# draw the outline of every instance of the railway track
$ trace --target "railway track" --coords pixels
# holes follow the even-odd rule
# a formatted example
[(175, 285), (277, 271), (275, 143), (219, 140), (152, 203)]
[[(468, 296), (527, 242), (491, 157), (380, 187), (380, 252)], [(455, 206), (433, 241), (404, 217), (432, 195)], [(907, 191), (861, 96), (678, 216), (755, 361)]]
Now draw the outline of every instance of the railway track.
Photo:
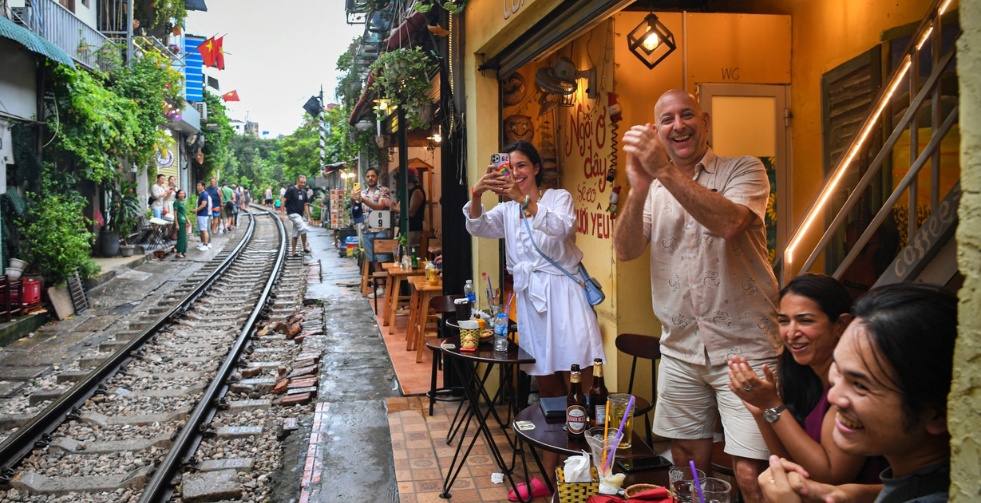
[[(53, 380), (64, 384), (49, 392), (51, 401), (31, 400), (21, 417), (0, 419), (0, 423), (15, 425), (0, 444), (0, 501), (147, 501), (264, 500), (272, 489), (272, 473), (279, 469), (280, 440), (296, 425), (296, 418), (309, 413), (307, 402), (316, 389), (316, 376), (290, 380), (290, 390), (274, 389), (288, 377), (297, 377), (316, 365), (321, 349), (317, 335), (323, 326), (322, 312), (317, 306), (301, 306), (306, 269), (301, 259), (285, 259), (286, 244), (284, 228), (276, 216), (255, 212), (248, 219), (248, 230), (225, 250), (147, 313), (129, 321), (128, 328), (60, 372)], [(276, 326), (295, 328), (296, 333), (280, 334)], [(277, 293), (276, 282), (287, 286)]]

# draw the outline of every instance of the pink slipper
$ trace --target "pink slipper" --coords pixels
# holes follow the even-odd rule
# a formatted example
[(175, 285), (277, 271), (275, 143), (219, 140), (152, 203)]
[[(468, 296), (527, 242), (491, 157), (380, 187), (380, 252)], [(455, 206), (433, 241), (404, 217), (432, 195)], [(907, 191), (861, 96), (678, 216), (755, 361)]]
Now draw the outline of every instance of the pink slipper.
[[(551, 494), (543, 481), (536, 477), (530, 481), (532, 489), (531, 498), (546, 497)], [(518, 493), (517, 495), (514, 490), (509, 491), (508, 496), (509, 501), (515, 502), (519, 501), (518, 494), (522, 500), (528, 501), (528, 494), (527, 485), (524, 483), (518, 483), (517, 488)]]

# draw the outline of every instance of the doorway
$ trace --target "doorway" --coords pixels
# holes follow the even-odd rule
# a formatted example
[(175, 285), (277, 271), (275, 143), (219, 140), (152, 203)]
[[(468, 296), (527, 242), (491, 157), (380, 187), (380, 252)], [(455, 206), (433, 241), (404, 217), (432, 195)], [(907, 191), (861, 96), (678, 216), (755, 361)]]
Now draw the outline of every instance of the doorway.
[(791, 171), (788, 147), (790, 138), (789, 115), (790, 87), (785, 85), (699, 84), (697, 90), (702, 109), (711, 116), (709, 140), (715, 154), (726, 156), (751, 156), (759, 158), (767, 169), (771, 193), (766, 215), (767, 243), (771, 264), (780, 256), (792, 230), (790, 219)]

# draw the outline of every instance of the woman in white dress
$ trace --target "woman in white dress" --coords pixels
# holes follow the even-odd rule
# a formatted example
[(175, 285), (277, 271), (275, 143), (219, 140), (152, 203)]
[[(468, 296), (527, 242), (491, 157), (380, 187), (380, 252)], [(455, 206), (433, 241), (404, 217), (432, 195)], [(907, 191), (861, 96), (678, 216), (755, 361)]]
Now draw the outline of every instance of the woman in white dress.
[[(540, 155), (531, 143), (519, 141), (506, 146), (503, 151), (510, 154), (510, 171), (504, 175), (492, 164), (472, 188), (472, 200), (463, 207), (467, 230), (476, 237), (505, 240), (506, 268), (514, 276), (520, 346), (537, 359), (535, 363), (521, 368), (530, 375), (536, 376), (541, 397), (558, 397), (567, 395), (571, 364), (577, 364), (581, 367), (583, 392), (588, 392), (592, 379), (592, 363), (595, 358), (606, 359), (595, 313), (587, 301), (583, 287), (553, 265), (536, 250), (530, 239), (534, 239), (541, 251), (567, 271), (577, 275), (582, 253), (575, 244), (577, 224), (571, 193), (561, 189), (541, 190), (543, 178)], [(487, 191), (503, 197), (506, 201), (485, 212), (479, 199)], [(524, 218), (529, 219), (533, 237), (529, 235)], [(554, 473), (553, 467), (545, 466), (547, 474)]]

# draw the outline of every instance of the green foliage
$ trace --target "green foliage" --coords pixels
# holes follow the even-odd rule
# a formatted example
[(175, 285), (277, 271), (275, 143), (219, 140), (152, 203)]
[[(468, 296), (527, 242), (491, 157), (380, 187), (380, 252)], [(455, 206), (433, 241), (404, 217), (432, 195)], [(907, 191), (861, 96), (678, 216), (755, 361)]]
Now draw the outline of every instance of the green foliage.
[(459, 14), (463, 12), (466, 6), (468, 0), (417, 0), (413, 6), (414, 10), (418, 12), (425, 13), (430, 12), (434, 5), (442, 8), (452, 14)]
[(119, 66), (107, 74), (76, 69), (61, 65), (54, 69), (56, 96), (60, 113), (48, 115), (46, 124), (61, 140), (54, 144), (63, 158), (73, 158), (82, 178), (102, 185), (115, 179), (117, 165), (124, 159), (138, 166), (145, 166), (151, 163), (159, 144), (170, 141), (160, 127), (168, 121), (163, 112), (163, 102), (168, 101), (178, 108), (184, 103), (180, 95), (183, 82), (181, 75), (170, 67), (168, 59), (158, 53), (148, 52), (130, 67)]
[(421, 47), (401, 48), (383, 53), (378, 58), (371, 66), (371, 70), (376, 74), (371, 89), (380, 97), (389, 98), (394, 106), (405, 106), (406, 116), (410, 127), (419, 128), (427, 127), (430, 125), (420, 120), (419, 109), (424, 105), (432, 103), (428, 95), (430, 88), (429, 72), (434, 66), (434, 61), (430, 54), (423, 51)]
[(285, 181), (290, 185), (300, 175), (304, 175), (309, 178), (315, 176), (319, 173), (320, 156), (319, 135), (316, 118), (305, 116), (303, 122), (299, 128), (291, 134), (278, 140)]
[(208, 115), (207, 123), (216, 126), (204, 127), (205, 145), (203, 149), (205, 156), (204, 168), (209, 175), (217, 173), (220, 168), (224, 173), (232, 158), (231, 142), (235, 134), (227, 114), (227, 109), (220, 97), (205, 90), (204, 101), (207, 105)]
[[(81, 269), (83, 275), (91, 275), (99, 271), (90, 257), (91, 242), (93, 237), (88, 228), (91, 222), (83, 216), (85, 201), (75, 190), (50, 190), (42, 194), (28, 193), (30, 203), (22, 226), (23, 234), (24, 259), (39, 269), (56, 283), (65, 281), (77, 268)], [(43, 178), (44, 184), (53, 187), (62, 186), (61, 182), (53, 179), (51, 175), (53, 168), (47, 167)]]
[(323, 208), (322, 208), (320, 199), (316, 199), (311, 203), (310, 212), (312, 220), (320, 220), (323, 212)]

